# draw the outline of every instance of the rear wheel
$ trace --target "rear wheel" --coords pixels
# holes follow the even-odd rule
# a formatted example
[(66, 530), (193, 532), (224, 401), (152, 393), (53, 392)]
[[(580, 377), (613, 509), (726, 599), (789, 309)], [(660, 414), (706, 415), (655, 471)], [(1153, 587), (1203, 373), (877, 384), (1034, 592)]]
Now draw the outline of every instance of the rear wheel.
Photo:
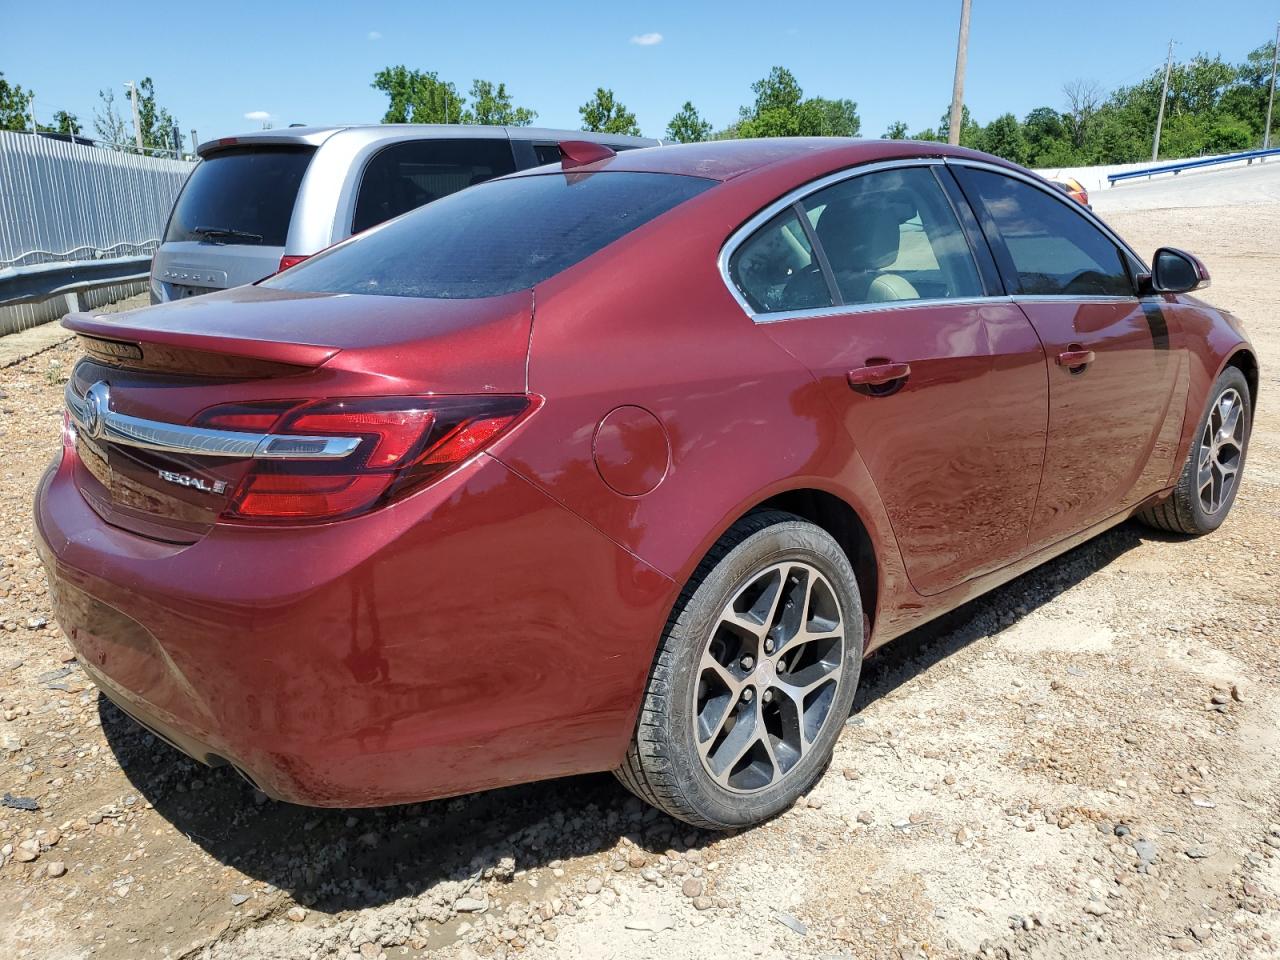
[(616, 776), (635, 794), (675, 817), (701, 827), (717, 829), (755, 824), (787, 808), (816, 782), (826, 767), (857, 690), (863, 643), (862, 610), (853, 570), (839, 544), (821, 528), (786, 513), (771, 511), (749, 515), (731, 528), (704, 560), (681, 595), (659, 645), (633, 742)]
[(1170, 532), (1198, 535), (1215, 531), (1226, 518), (1237, 494), (1244, 465), (1252, 419), (1248, 383), (1239, 368), (1227, 367), (1217, 379), (1210, 394), (1210, 402), (1203, 416), (1183, 471), (1171, 496), (1166, 500), (1140, 514), (1140, 519), (1152, 527)]

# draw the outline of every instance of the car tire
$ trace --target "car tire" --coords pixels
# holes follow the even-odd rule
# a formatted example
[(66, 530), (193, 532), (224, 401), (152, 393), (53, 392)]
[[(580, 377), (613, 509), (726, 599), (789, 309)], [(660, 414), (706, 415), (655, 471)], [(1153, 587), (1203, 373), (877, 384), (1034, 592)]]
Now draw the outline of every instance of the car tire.
[[(1247, 381), (1242, 371), (1235, 367), (1226, 367), (1216, 380), (1210, 393), (1210, 400), (1198, 424), (1186, 462), (1172, 494), (1165, 500), (1141, 512), (1138, 517), (1148, 525), (1159, 530), (1189, 535), (1202, 535), (1214, 531), (1222, 524), (1230, 510), (1238, 491), (1244, 468), (1252, 422), (1251, 398)], [(1227, 470), (1231, 470), (1229, 483), (1225, 478)]]
[(704, 829), (729, 829), (756, 824), (787, 809), (822, 777), (852, 706), (861, 668), (864, 636), (862, 606), (854, 572), (842, 547), (821, 528), (783, 511), (759, 511), (736, 522), (705, 557), (682, 592), (665, 627), (649, 677), (633, 740), (615, 776), (636, 796), (676, 818)]

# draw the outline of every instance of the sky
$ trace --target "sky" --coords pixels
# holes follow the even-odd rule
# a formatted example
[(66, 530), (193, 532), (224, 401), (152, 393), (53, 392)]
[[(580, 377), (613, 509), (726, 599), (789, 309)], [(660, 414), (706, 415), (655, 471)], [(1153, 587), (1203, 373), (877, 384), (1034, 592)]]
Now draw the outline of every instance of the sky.
[[(0, 67), (7, 79), (37, 91), (36, 114), (45, 123), (59, 108), (77, 114), (90, 135), (98, 89), (113, 86), (124, 107), (124, 82), (152, 76), (159, 102), (178, 118), (185, 136), (195, 127), (201, 141), (272, 125), (378, 122), (387, 98), (369, 86), (377, 69), (394, 64), (435, 71), (465, 93), (474, 78), (505, 82), (519, 104), (538, 110), (538, 125), (578, 129), (578, 109), (598, 86), (611, 87), (649, 136), (662, 136), (671, 116), (689, 99), (718, 130), (735, 119), (740, 106), (752, 100), (750, 85), (777, 64), (790, 68), (807, 94), (856, 100), (865, 136), (880, 136), (892, 121), (903, 120), (913, 132), (936, 125), (950, 101), (960, 0), (672, 2), (570, 4), (498, 0), (476, 3), (220, 0), (187, 3), (33, 2), (0, 1)], [(1062, 84), (1083, 77), (1108, 89), (1137, 80), (1163, 64), (1169, 39), (1175, 39), (1175, 57), (1217, 52), (1232, 63), (1275, 36), (1278, 0), (1163, 0), (1158, 4), (1089, 0), (1050, 4), (1037, 0), (973, 0), (965, 102), (980, 123), (1009, 110), (1020, 116), (1039, 105), (1063, 107)]]

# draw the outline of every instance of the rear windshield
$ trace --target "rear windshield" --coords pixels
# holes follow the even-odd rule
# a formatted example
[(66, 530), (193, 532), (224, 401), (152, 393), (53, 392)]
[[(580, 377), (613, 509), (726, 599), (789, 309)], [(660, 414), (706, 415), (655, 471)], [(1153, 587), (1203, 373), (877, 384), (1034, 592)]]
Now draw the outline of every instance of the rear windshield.
[(537, 175), (492, 181), (464, 190), (402, 216), (264, 282), (263, 286), (286, 290), (448, 299), (465, 299), (498, 296), (535, 285), (569, 267), (658, 216), (714, 185), (713, 180), (659, 173), (603, 172)]
[(206, 240), (221, 243), (284, 246), (295, 202), (304, 173), (315, 151), (314, 147), (273, 147), (233, 148), (218, 152), (197, 166), (179, 197), (171, 216), (165, 237), (166, 241)]

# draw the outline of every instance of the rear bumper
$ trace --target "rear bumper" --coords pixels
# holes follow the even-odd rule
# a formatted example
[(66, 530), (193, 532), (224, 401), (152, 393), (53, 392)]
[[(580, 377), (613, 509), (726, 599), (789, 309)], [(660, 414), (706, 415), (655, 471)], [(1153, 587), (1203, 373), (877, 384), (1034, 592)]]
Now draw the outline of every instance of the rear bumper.
[(48, 573), (55, 614), (89, 674), (115, 703), (180, 749), (207, 763), (231, 762), (273, 798), (317, 806), (370, 806), (419, 800), (616, 766), (629, 741), (653, 649), (675, 592), (673, 584), (489, 456), (480, 456), (441, 482), (391, 507), (348, 521), (320, 526), (270, 529), (219, 525), (195, 545), (167, 545), (109, 526), (89, 508), (72, 481), (70, 453), (40, 483), (35, 508), (38, 550)]

